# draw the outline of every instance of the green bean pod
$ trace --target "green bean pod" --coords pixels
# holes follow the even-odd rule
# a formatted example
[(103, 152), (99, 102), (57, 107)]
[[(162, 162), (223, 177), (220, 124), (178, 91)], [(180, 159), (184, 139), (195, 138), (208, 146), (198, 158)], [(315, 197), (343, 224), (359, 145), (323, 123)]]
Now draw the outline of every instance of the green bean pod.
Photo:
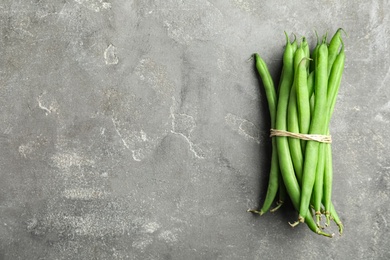
[[(305, 54), (303, 48), (299, 47), (294, 55), (294, 80), (290, 92), (288, 104), (287, 121), (287, 129), (289, 132), (300, 133), (299, 124), (297, 96), (296, 92), (297, 90), (297, 84), (296, 80), (297, 76), (298, 66), (302, 59), (305, 58)], [(301, 143), (299, 139), (289, 137), (288, 139), (289, 147), (293, 164), (295, 171), (295, 173), (299, 181), (300, 181), (302, 175), (303, 157)]]
[(266, 64), (259, 54), (256, 53), (255, 56), (256, 67), (264, 86), (265, 91), (267, 99), (270, 114), (271, 122), (271, 127), (273, 128), (275, 124), (276, 114), (277, 101), (277, 97), (273, 81)]
[(336, 211), (332, 202), (331, 201), (330, 210), (331, 216), (332, 216), (334, 221), (338, 227), (339, 229), (339, 234), (342, 235), (344, 228), (343, 224), (340, 219)]
[(316, 36), (317, 40), (317, 43), (315, 47), (311, 53), (312, 62), (310, 63), (310, 67), (309, 71), (312, 72), (315, 70), (316, 63), (316, 59), (318, 51), (320, 44), (319, 37), (317, 31), (315, 31)]
[(341, 36), (341, 32), (344, 30), (341, 28), (339, 28), (334, 35), (331, 40), (328, 47), (328, 74), (330, 74), (333, 64), (339, 52), (339, 49), (342, 43)]
[(276, 140), (272, 140), (272, 149), (271, 166), (268, 185), (266, 196), (265, 200), (264, 200), (262, 208), (260, 210), (259, 214), (262, 215), (268, 211), (276, 197), (277, 192), (279, 187), (279, 181), (278, 177), (279, 173), (279, 166), (277, 150), (276, 145)]
[[(287, 130), (287, 112), (290, 89), (293, 83), (293, 76), (294, 72), (293, 67), (294, 49), (293, 45), (289, 41), (287, 34), (286, 34), (286, 45), (283, 57), (283, 66), (280, 84), (277, 107), (276, 122), (276, 129), (281, 130)], [(287, 137), (273, 137), (276, 139), (279, 162), (282, 178), (289, 196), (292, 201), (299, 201), (299, 191), (300, 189), (296, 178), (292, 161)], [(299, 204), (295, 204), (296, 210)]]
[(310, 72), (307, 78), (307, 84), (309, 99), (313, 95), (314, 89), (314, 78), (315, 74), (313, 70), (312, 72)]
[[(299, 133), (306, 134), (309, 132), (310, 124), (310, 97), (308, 85), (307, 69), (306, 64), (308, 64), (308, 58), (303, 58), (300, 62), (297, 69), (296, 78), (296, 93), (298, 108), (299, 129)], [(305, 148), (306, 141), (301, 140), (302, 152), (304, 152)]]
[[(315, 74), (313, 70), (309, 75), (307, 81), (309, 95), (310, 111), (310, 116), (312, 116), (314, 108), (314, 80)], [(313, 61), (311, 64), (314, 63)]]
[[(325, 134), (325, 117), (327, 110), (327, 90), (328, 80), (327, 67), (328, 49), (326, 44), (322, 43), (319, 48), (317, 57), (318, 63), (316, 67), (315, 84), (315, 101), (313, 115), (309, 132), (309, 134)], [(318, 160), (318, 151), (319, 143), (315, 141), (307, 141), (305, 153), (305, 158), (302, 177), (302, 188), (301, 186), (302, 193), (300, 201), (299, 217), (299, 221), (304, 222), (304, 217), (307, 213), (312, 193), (315, 180), (315, 171)]]
[[(279, 200), (277, 202), (275, 207), (270, 210), (272, 213), (279, 209), (284, 203), (286, 200), (287, 199), (286, 188), (282, 179), (281, 173), (279, 176), (279, 187), (278, 191), (279, 195)], [(279, 172), (280, 174), (280, 171)]]
[(330, 211), (331, 205), (331, 196), (332, 190), (333, 174), (332, 159), (332, 155), (331, 144), (323, 144), (325, 147), (325, 164), (323, 178), (323, 190), (324, 204), (326, 220), (326, 226), (330, 225), (330, 219), (331, 215)]
[(295, 37), (291, 44), (292, 52), (295, 53), (298, 47), (298, 43), (295, 35), (293, 36)]
[[(329, 122), (335, 106), (337, 94), (341, 83), (342, 75), (344, 68), (345, 58), (344, 45), (343, 45), (333, 64), (329, 79), (328, 92), (327, 91), (328, 101), (328, 109), (329, 109), (326, 123), (327, 127), (327, 134), (329, 134)], [(327, 220), (327, 224), (329, 224), (331, 215), (330, 211), (331, 205), (332, 182), (333, 178), (332, 157), (331, 145), (327, 143), (326, 162), (324, 177), (324, 201), (325, 213)]]
[(329, 76), (329, 84), (327, 93), (328, 99), (329, 113), (330, 117), (333, 113), (336, 101), (336, 99), (339, 89), (341, 82), (343, 71), (344, 71), (345, 57), (344, 45), (342, 43), (342, 47), (333, 64), (331, 73)]
[(326, 159), (326, 151), (327, 145), (323, 143), (319, 143), (318, 156), (318, 160), (315, 175), (315, 181), (313, 191), (313, 205), (315, 212), (317, 222), (317, 226), (320, 227), (321, 209), (321, 205), (323, 194), (324, 173), (325, 169)]
[(310, 48), (308, 43), (305, 37), (303, 37), (301, 45), (304, 51), (305, 56), (307, 59), (307, 60), (305, 64), (305, 65), (307, 69), (307, 73), (309, 73), (310, 63), (312, 61), (308, 60), (310, 59)]
[[(255, 54), (256, 67), (264, 86), (265, 91), (268, 103), (271, 121), (271, 128), (275, 127), (276, 112), (277, 102), (277, 98), (275, 89), (273, 81), (266, 64), (260, 56), (259, 54)], [(277, 150), (276, 145), (276, 140), (272, 139), (271, 169), (270, 170), (268, 186), (265, 200), (262, 207), (259, 212), (254, 210), (249, 210), (249, 211), (258, 213), (261, 215), (268, 211), (274, 200), (276, 196), (279, 185), (278, 183), (279, 181), (278, 179), (280, 174)]]

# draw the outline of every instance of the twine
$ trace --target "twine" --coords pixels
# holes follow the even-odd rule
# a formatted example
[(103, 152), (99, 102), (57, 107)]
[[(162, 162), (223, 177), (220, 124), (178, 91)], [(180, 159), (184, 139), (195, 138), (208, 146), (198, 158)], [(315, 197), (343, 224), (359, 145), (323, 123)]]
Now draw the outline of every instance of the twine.
[(281, 137), (290, 137), (299, 139), (304, 140), (311, 141), (315, 141), (323, 143), (331, 143), (332, 141), (331, 137), (330, 135), (310, 134), (305, 134), (289, 132), (284, 130), (271, 129), (270, 132), (270, 137), (278, 136)]

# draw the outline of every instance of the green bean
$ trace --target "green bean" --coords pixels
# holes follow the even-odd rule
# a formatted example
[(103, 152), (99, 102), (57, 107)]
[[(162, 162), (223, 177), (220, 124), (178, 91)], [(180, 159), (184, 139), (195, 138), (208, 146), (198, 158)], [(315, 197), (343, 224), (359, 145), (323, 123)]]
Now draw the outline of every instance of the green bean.
[(321, 204), (323, 195), (324, 171), (325, 171), (326, 149), (327, 148), (326, 144), (322, 143), (319, 144), (318, 155), (318, 160), (315, 175), (315, 179), (313, 191), (313, 205), (315, 212), (317, 222), (317, 226), (320, 227), (321, 208)]
[[(296, 83), (294, 80), (291, 88), (290, 93), (288, 104), (287, 125), (287, 130), (290, 132), (299, 133), (300, 129), (299, 128), (298, 107), (297, 103), (296, 88)], [(288, 138), (289, 147), (293, 164), (297, 178), (300, 181), (302, 175), (303, 157), (301, 145), (300, 140), (296, 138)], [(294, 62), (293, 67), (295, 78), (298, 70), (298, 66), (301, 61), (305, 56), (303, 48), (299, 47), (294, 55)]]
[(310, 59), (310, 50), (309, 45), (305, 37), (303, 37), (301, 45), (302, 49), (303, 48), (305, 56), (308, 60), (306, 62), (305, 67), (306, 65), (307, 71), (309, 74), (310, 62), (312, 62), (308, 59)]
[(344, 45), (341, 39), (340, 37), (340, 39), (342, 43), (342, 47), (333, 64), (331, 73), (329, 77), (329, 84), (327, 93), (328, 99), (328, 105), (330, 110), (329, 113), (331, 116), (333, 113), (334, 108), (336, 101), (336, 96), (337, 96), (341, 81), (343, 70), (344, 72), (345, 56)]
[[(341, 83), (342, 74), (344, 69), (345, 58), (344, 47), (343, 42), (342, 47), (333, 64), (329, 79), (327, 96), (328, 100), (327, 105), (329, 110), (328, 113), (326, 125), (328, 126), (331, 116), (333, 113), (336, 101), (336, 97)], [(326, 162), (324, 178), (324, 201), (325, 213), (327, 220), (328, 225), (330, 221), (330, 209), (332, 186), (333, 173), (332, 164), (332, 156), (331, 145), (327, 144)], [(329, 126), (327, 128), (327, 134), (329, 134)], [(342, 41), (340, 37), (341, 43)]]
[[(309, 132), (310, 124), (310, 100), (309, 95), (307, 71), (306, 64), (308, 64), (308, 58), (303, 58), (300, 62), (297, 69), (296, 78), (296, 90), (298, 109), (299, 129), (299, 133), (306, 134)], [(303, 139), (301, 142), (303, 152), (305, 149), (305, 142)]]
[(339, 52), (339, 49), (341, 45), (341, 32), (344, 30), (341, 28), (339, 28), (334, 35), (331, 40), (329, 44), (328, 51), (328, 74), (330, 74), (333, 64)]
[(344, 228), (344, 227), (336, 211), (332, 202), (331, 203), (330, 207), (331, 206), (330, 210), (331, 216), (332, 216), (334, 221), (337, 225), (339, 229), (339, 234), (342, 235)]
[[(326, 112), (327, 102), (327, 86), (328, 80), (327, 67), (328, 49), (326, 44), (322, 43), (319, 48), (317, 57), (318, 63), (316, 67), (315, 84), (315, 101), (313, 115), (309, 132), (309, 134), (325, 134), (324, 131), (325, 118), (324, 113)], [(301, 186), (302, 193), (300, 201), (299, 217), (299, 221), (304, 222), (304, 217), (307, 213), (315, 179), (315, 171), (318, 160), (318, 151), (319, 143), (315, 141), (308, 141), (306, 147), (302, 178), (302, 188)]]
[[(287, 130), (287, 111), (289, 95), (290, 91), (293, 81), (293, 66), (294, 48), (290, 42), (286, 33), (286, 45), (285, 50), (283, 56), (283, 66), (280, 84), (277, 108), (276, 121), (276, 129), (281, 130)], [(290, 152), (287, 137), (277, 137), (276, 139), (278, 154), (280, 168), (283, 181), (286, 187), (287, 192), (291, 200), (299, 203), (299, 191), (300, 189), (295, 174)], [(295, 207), (297, 208), (299, 204), (295, 203)]]
[(308, 92), (309, 97), (311, 97), (313, 93), (314, 89), (314, 77), (315, 75), (313, 70), (312, 73), (311, 71), (307, 78), (307, 82)]
[[(308, 89), (309, 93), (310, 111), (310, 115), (312, 116), (314, 108), (314, 80), (315, 74), (313, 70), (309, 75), (307, 81)], [(314, 64), (314, 62), (313, 60), (311, 64)]]
[(316, 59), (318, 51), (320, 44), (319, 37), (317, 31), (315, 31), (317, 42), (317, 43), (311, 54), (311, 57), (313, 61), (310, 64), (310, 72), (314, 71), (315, 69), (316, 63)]
[(326, 220), (327, 227), (330, 223), (330, 219), (331, 215), (330, 216), (331, 201), (332, 185), (333, 177), (332, 158), (332, 154), (331, 145), (329, 144), (322, 144), (326, 146), (325, 153), (325, 164), (323, 178), (323, 190), (324, 204)]
[(276, 140), (272, 139), (272, 148), (271, 167), (269, 181), (266, 196), (262, 207), (260, 210), (259, 214), (262, 215), (269, 210), (270, 207), (275, 199), (278, 190), (279, 184), (278, 176), (279, 174), (279, 166), (277, 150), (276, 145)]
[(277, 102), (277, 98), (275, 89), (273, 81), (266, 64), (259, 54), (256, 53), (255, 56), (256, 67), (259, 74), (263, 83), (268, 103), (269, 110), (271, 119), (271, 127), (273, 128), (275, 124), (276, 112)]
[(278, 191), (279, 195), (279, 199), (276, 204), (276, 205), (277, 206), (270, 210), (270, 212), (274, 212), (280, 208), (284, 203), (286, 200), (287, 196), (286, 192), (286, 188), (282, 179), (282, 177), (283, 176), (279, 175), (279, 187)]
[(296, 35), (294, 35), (294, 39), (291, 44), (293, 54), (294, 53), (295, 53), (298, 47), (297, 38), (296, 40)]
[[(259, 54), (255, 54), (256, 67), (259, 74), (263, 83), (268, 103), (271, 120), (271, 128), (275, 128), (275, 121), (277, 102), (277, 98), (275, 89), (273, 81), (266, 64), (260, 56)], [(276, 145), (276, 140), (272, 139), (272, 145), (271, 166), (268, 185), (266, 196), (262, 207), (260, 211), (252, 210), (247, 210), (262, 215), (268, 211), (274, 200), (278, 189), (279, 167), (278, 157)]]
[[(314, 108), (314, 94), (313, 96), (314, 88), (314, 77), (315, 75), (313, 70), (312, 73), (311, 71), (307, 80), (308, 89), (310, 100), (309, 98), (310, 106), (310, 115), (312, 115)], [(313, 60), (311, 64), (314, 64)]]
[(310, 229), (314, 232), (320, 235), (322, 235), (328, 237), (333, 237), (333, 234), (329, 234), (325, 232), (324, 232), (319, 228), (317, 226), (312, 217), (309, 210), (308, 212), (307, 210), (307, 214), (305, 218), (305, 221)]

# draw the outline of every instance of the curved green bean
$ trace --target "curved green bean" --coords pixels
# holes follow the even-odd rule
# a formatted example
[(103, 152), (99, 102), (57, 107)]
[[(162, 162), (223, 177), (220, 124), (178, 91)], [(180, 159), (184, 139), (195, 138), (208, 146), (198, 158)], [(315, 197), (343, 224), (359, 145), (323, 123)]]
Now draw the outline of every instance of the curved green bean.
[[(262, 215), (269, 210), (276, 196), (278, 190), (279, 184), (279, 176), (280, 174), (277, 150), (276, 145), (276, 140), (272, 139), (272, 145), (271, 166), (270, 170), (268, 186), (265, 200), (262, 207), (260, 211), (252, 210), (248, 210), (249, 212), (258, 213)], [(277, 99), (276, 93), (273, 81), (265, 62), (260, 56), (260, 55), (256, 53), (255, 56), (256, 67), (264, 86), (268, 104), (271, 120), (271, 128), (274, 128), (275, 126)]]

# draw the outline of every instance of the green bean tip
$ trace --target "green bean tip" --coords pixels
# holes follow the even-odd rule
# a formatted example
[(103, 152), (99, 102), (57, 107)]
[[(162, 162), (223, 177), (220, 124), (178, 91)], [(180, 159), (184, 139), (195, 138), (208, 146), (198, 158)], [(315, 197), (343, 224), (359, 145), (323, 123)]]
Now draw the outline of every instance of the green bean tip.
[(334, 237), (334, 233), (330, 234), (322, 231), (319, 229), (317, 230), (317, 234), (322, 235), (327, 237), (332, 238)]
[(344, 36), (348, 37), (348, 35), (346, 31), (342, 28), (340, 26), (340, 29), (339, 27), (337, 31), (341, 31), (346, 35)]
[(290, 226), (294, 228), (295, 227), (301, 223), (298, 221), (294, 222), (295, 223), (288, 222)]
[(259, 214), (260, 216), (264, 214), (264, 212), (260, 210), (260, 211), (253, 209), (248, 209), (247, 212), (254, 213), (255, 214)]

